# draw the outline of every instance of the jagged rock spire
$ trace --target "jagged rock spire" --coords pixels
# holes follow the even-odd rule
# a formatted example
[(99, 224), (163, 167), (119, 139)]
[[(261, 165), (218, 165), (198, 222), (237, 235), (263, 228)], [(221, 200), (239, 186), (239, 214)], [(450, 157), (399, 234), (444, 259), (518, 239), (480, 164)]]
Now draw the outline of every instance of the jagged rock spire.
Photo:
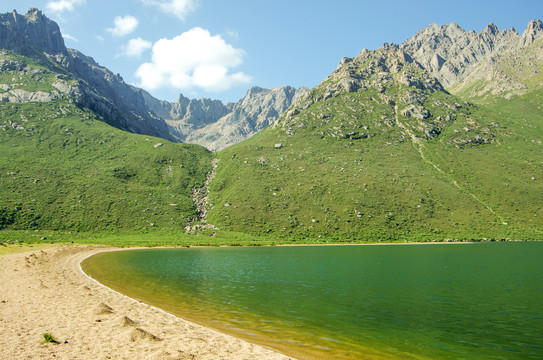
[(12, 13), (0, 14), (0, 48), (11, 50), (24, 55), (28, 55), (35, 52), (53, 54), (66, 53), (67, 51), (59, 26), (53, 21), (48, 18), (39, 10), (35, 8), (31, 8), (24, 16), (19, 14), (14, 10)]
[(543, 22), (540, 20), (532, 20), (528, 25), (525, 30), (522, 36), (524, 45), (529, 45), (536, 41), (538, 39), (542, 37), (543, 37)]

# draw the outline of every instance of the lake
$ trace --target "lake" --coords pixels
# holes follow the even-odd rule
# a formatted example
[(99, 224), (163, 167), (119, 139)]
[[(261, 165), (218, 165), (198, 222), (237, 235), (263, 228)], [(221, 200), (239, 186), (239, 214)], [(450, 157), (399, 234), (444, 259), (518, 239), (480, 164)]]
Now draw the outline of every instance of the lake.
[(346, 246), (301, 246), (238, 248), (196, 248), (133, 250), (101, 253), (82, 261), (82, 269), (90, 276), (107, 286), (129, 296), (193, 321), (279, 350), (285, 354), (305, 359), (331, 358), (346, 359), (543, 359), (543, 242), (508, 242), (464, 244)]

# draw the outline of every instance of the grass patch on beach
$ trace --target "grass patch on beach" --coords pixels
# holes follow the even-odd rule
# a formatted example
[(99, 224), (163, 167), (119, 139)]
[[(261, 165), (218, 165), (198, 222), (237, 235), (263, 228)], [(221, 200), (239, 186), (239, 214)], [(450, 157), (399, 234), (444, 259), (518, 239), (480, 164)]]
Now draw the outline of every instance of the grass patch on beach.
[(59, 344), (59, 342), (52, 334), (48, 333), (44, 333), (42, 334), (43, 338), (42, 343), (48, 343)]

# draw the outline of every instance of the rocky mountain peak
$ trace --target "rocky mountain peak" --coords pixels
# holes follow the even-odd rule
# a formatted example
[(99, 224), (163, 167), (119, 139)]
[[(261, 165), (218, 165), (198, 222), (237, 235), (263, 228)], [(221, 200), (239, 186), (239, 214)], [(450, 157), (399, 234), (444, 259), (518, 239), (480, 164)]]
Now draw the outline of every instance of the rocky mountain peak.
[[(285, 114), (273, 126), (279, 127), (289, 135), (293, 135), (297, 129), (303, 128), (310, 122), (320, 128), (325, 127), (323, 134), (328, 134), (333, 137), (347, 138), (351, 139), (371, 137), (367, 132), (361, 132), (359, 122), (352, 120), (342, 123), (341, 115), (331, 122), (332, 114), (342, 112), (334, 109), (336, 104), (343, 102), (349, 103), (345, 108), (361, 113), (373, 108), (376, 104), (387, 111), (398, 112), (398, 106), (407, 115), (423, 119), (429, 118), (429, 112), (423, 106), (424, 102), (435, 92), (440, 92), (447, 95), (439, 81), (412, 59), (413, 58), (398, 45), (386, 43), (380, 48), (372, 51), (362, 50), (356, 58), (343, 58), (336, 70), (317, 86), (299, 98)], [(394, 116), (385, 116), (381, 125), (394, 126)], [(439, 134), (437, 130), (433, 132), (434, 128), (425, 123), (420, 126), (428, 130), (428, 134), (432, 133)], [(323, 111), (314, 109), (327, 109)]]
[[(478, 33), (471, 31), (467, 32), (457, 24), (452, 23), (438, 27), (434, 24), (417, 32), (413, 37), (405, 41), (400, 47), (404, 51), (409, 54), (424, 68), (432, 73), (446, 88), (450, 88), (463, 80), (470, 73), (470, 69), (475, 65), (502, 53), (516, 49), (520, 46), (521, 38), (515, 30), (506, 30), (500, 31), (498, 27), (492, 23)], [(532, 28), (537, 29), (536, 23)]]
[(525, 30), (522, 36), (523, 41), (523, 45), (529, 45), (531, 44), (540, 38), (543, 37), (543, 22), (540, 20), (532, 20), (528, 25)]
[(253, 86), (252, 88), (248, 90), (246, 95), (247, 97), (252, 96), (254, 95), (268, 90), (257, 86)]
[[(36, 8), (30, 8), (28, 12), (26, 13), (24, 17), (26, 18), (28, 22), (32, 22), (36, 23), (43, 20), (47, 21), (49, 19), (44, 19), (45, 17), (42, 12), (42, 11)], [(17, 14), (15, 10), (14, 9), (13, 13), (15, 16)]]
[(498, 26), (493, 23), (489, 23), (483, 31), (483, 33), (494, 35), (496, 35), (500, 32)]
[(266, 127), (275, 120), (302, 94), (308, 90), (304, 88), (296, 89), (289, 86), (281, 86), (270, 90), (255, 86), (248, 90), (245, 97), (234, 103), (229, 103), (225, 105), (219, 100), (202, 99), (198, 100), (190, 100), (181, 95), (178, 103), (161, 102), (146, 95), (147, 106), (159, 116), (165, 119), (169, 125), (171, 133), (180, 141), (194, 143), (202, 145), (213, 151), (217, 151), (247, 138)]
[(362, 50), (356, 58), (343, 58), (337, 68), (331, 75), (315, 88), (302, 97), (297, 103), (303, 110), (316, 102), (322, 101), (346, 92), (348, 93), (365, 91), (371, 88), (383, 93), (389, 88), (401, 85), (431, 92), (443, 91), (443, 86), (417, 63), (413, 61), (412, 57), (398, 45), (386, 43), (381, 48), (374, 51)]
[(53, 55), (67, 52), (60, 29), (56, 23), (44, 16), (42, 12), (36, 8), (32, 8), (24, 16), (19, 14), (14, 10), (12, 13), (0, 14), (0, 48), (8, 49), (23, 55), (29, 55), (45, 53)]

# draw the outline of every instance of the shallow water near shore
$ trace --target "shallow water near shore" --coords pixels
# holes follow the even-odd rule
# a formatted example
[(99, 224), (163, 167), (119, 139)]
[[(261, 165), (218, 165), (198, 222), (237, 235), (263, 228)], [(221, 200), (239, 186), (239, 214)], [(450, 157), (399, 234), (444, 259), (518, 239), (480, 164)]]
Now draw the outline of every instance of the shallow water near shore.
[(82, 268), (88, 275), (117, 291), (185, 318), (281, 351), (300, 358), (317, 359), (411, 358), (430, 359), (466, 358), (475, 359), (538, 359), (543, 357), (543, 242), (442, 245), (334, 246), (231, 248), (150, 249), (100, 253), (82, 262)]

